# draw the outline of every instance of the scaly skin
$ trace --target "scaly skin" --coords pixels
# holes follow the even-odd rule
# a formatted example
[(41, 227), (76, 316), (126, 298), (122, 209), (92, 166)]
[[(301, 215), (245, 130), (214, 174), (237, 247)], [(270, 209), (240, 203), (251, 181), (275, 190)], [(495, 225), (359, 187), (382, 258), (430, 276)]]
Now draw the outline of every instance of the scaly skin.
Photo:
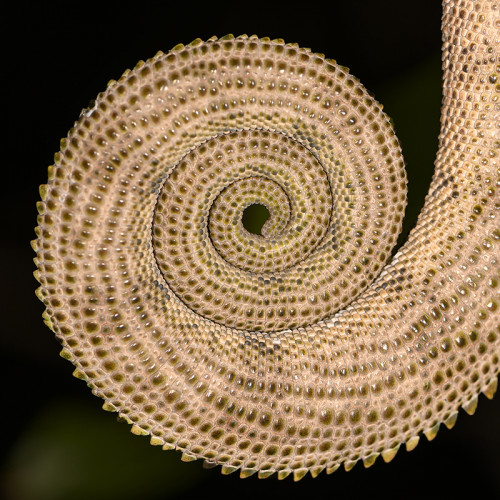
[[(360, 459), (369, 467), (379, 455), (389, 462), (402, 444), (413, 450), (422, 432), (432, 440), (442, 422), (451, 428), (461, 407), (473, 414), (480, 391), (493, 398), (499, 369), (499, 154), (500, 2), (492, 1), (443, 1), (444, 85), (440, 141), (435, 173), (422, 212), (406, 243), (389, 259), (400, 228), (406, 199), (406, 179), (399, 145), (386, 115), (355, 78), (324, 56), (279, 41), (247, 37), (200, 40), (157, 55), (111, 83), (92, 109), (85, 110), (62, 144), (42, 191), (36, 239), (38, 295), (47, 308), (43, 318), (65, 347), (61, 354), (76, 365), (76, 373), (105, 401), (104, 407), (133, 424), (133, 433), (150, 435), (152, 444), (183, 450), (185, 460), (202, 458), (228, 473), (240, 468), (242, 477), (258, 472), (261, 478), (277, 472), (279, 478), (350, 468)], [(240, 221), (243, 210), (254, 202), (266, 205), (271, 215), (260, 236), (247, 232)]]

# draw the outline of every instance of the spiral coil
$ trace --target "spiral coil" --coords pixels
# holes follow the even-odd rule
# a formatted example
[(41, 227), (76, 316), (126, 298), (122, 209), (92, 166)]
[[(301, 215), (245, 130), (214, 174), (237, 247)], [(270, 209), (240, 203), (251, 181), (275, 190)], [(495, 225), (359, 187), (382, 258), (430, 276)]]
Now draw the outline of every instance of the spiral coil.
[[(420, 219), (405, 245), (389, 261), (401, 226), (406, 200), (406, 179), (400, 147), (383, 109), (347, 71), (321, 55), (278, 40), (231, 36), (177, 47), (139, 64), (99, 96), (93, 108), (85, 110), (62, 144), (42, 193), (36, 240), (38, 295), (47, 307), (44, 318), (64, 345), (63, 354), (77, 366), (77, 373), (106, 404), (133, 425), (133, 432), (150, 435), (153, 444), (183, 450), (185, 459), (198, 458), (223, 465), (223, 472), (241, 469), (242, 475), (279, 473), (279, 478), (335, 470), (342, 462), (348, 470), (360, 459), (369, 467), (380, 453), (389, 462), (403, 443), (412, 450), (421, 431), (433, 439), (441, 422), (453, 426), (459, 405), (473, 412), (480, 390), (492, 397), (498, 374), (498, 226), (495, 221), (496, 193), (489, 190), (500, 147), (493, 131), (498, 95), (490, 68), (499, 63), (498, 38), (490, 37), (476, 52), (494, 55), (476, 71), (478, 88), (468, 91), (483, 98), (481, 143), (473, 153), (461, 150), (459, 134), (466, 124), (452, 106), (464, 102), (457, 89), (445, 84), (444, 123), (436, 173)], [(241, 220), (244, 210), (255, 203), (266, 206), (270, 215), (259, 236), (246, 230)], [(476, 2), (483, 9), (470, 30), (493, 29), (493, 2)], [(445, 2), (445, 26), (455, 26), (464, 35), (460, 10)], [(483, 154), (482, 175), (470, 175), (479, 162), (463, 156)], [(461, 79), (458, 66), (444, 77)], [(449, 50), (451, 65), (460, 66)]]

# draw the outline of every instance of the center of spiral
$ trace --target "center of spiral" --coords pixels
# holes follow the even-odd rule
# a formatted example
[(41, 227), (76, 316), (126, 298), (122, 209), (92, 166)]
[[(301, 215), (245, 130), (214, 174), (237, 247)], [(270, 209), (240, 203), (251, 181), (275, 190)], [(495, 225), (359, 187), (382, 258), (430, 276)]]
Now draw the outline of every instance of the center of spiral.
[[(195, 148), (178, 163), (164, 182), (157, 201), (153, 223), (153, 242), (156, 262), (168, 286), (191, 309), (205, 317), (224, 325), (247, 330), (275, 330), (289, 328), (324, 315), (331, 307), (325, 295), (319, 308), (315, 306), (319, 300), (312, 275), (301, 277), (304, 270), (297, 266), (313, 256), (318, 248), (331, 238), (330, 226), (333, 210), (333, 199), (328, 176), (320, 162), (311, 151), (295, 140), (284, 135), (260, 130), (251, 132), (244, 131), (221, 135)], [(259, 211), (269, 217), (251, 230), (244, 225), (252, 211)], [(296, 296), (302, 282), (305, 291)]]
[(244, 209), (242, 217), (242, 223), (244, 228), (249, 232), (258, 236), (262, 236), (262, 228), (265, 223), (269, 218), (270, 214), (266, 206), (258, 203), (250, 205)]

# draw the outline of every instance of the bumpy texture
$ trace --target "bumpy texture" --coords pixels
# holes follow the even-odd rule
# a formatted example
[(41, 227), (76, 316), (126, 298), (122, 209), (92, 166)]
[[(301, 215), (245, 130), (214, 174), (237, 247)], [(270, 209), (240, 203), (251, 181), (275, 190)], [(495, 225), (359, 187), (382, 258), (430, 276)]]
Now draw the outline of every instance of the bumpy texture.
[[(85, 110), (62, 144), (42, 191), (36, 240), (38, 295), (46, 307), (45, 320), (64, 346), (62, 354), (77, 366), (76, 372), (105, 402), (104, 409), (119, 412), (137, 434), (150, 434), (152, 444), (183, 450), (185, 459), (201, 458), (222, 465), (225, 473), (240, 469), (243, 477), (258, 471), (263, 478), (277, 471), (280, 478), (352, 467), (360, 459), (369, 467), (380, 454), (389, 462), (403, 443), (411, 450), (422, 432), (432, 440), (442, 422), (451, 428), (461, 406), (472, 414), (480, 391), (492, 398), (499, 369), (499, 127), (499, 2), (490, 0), (474, 1), (456, 0), (443, 2), (444, 90), (440, 143), (435, 173), (424, 208), (405, 245), (390, 259), (406, 204), (406, 181), (400, 147), (381, 107), (346, 70), (320, 55), (281, 41), (247, 37), (198, 40), (139, 64), (97, 97), (94, 108)], [(260, 235), (249, 233), (242, 224), (242, 212), (251, 204), (264, 204), (271, 214)]]

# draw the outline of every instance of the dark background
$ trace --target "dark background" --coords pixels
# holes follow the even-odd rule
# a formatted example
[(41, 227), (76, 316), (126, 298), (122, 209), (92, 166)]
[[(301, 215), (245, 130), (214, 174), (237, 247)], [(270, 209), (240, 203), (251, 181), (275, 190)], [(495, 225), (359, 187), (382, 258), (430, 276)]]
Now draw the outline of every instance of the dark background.
[(461, 410), (455, 430), (442, 429), (435, 440), (429, 443), (423, 436), (417, 449), (409, 454), (402, 449), (389, 466), (380, 459), (368, 471), (358, 464), (350, 473), (340, 470), (330, 477), (323, 473), (314, 480), (307, 476), (301, 482), (249, 479), (221, 475), (218, 469), (203, 470), (200, 462), (182, 463), (178, 452), (164, 452), (149, 445), (147, 439), (133, 436), (126, 425), (115, 422), (115, 415), (100, 410), (102, 402), (93, 396), (82, 381), (72, 378), (73, 366), (58, 356), (60, 346), (41, 320), (42, 306), (34, 296), (33, 253), (28, 243), (34, 236), (39, 184), (46, 182), (47, 167), (82, 108), (127, 68), (181, 42), (228, 33), (278, 37), (325, 54), (346, 66), (372, 91), (392, 118), (406, 158), (409, 181), (409, 201), (402, 240), (415, 222), (431, 178), (439, 128), (440, 88), (440, 6), (438, 1), (371, 0), (351, 2), (332, 0), (325, 2), (278, 3), (268, 2), (206, 2), (195, 5), (191, 2), (63, 2), (17, 3), (2, 20), (2, 177), (0, 202), (1, 232), (1, 301), (2, 437), (0, 469), (0, 498), (11, 500), (122, 499), (158, 500), (193, 495), (219, 498), (312, 497), (323, 495), (333, 498), (500, 498), (500, 398), (490, 402), (480, 395), (477, 414), (470, 418)]

